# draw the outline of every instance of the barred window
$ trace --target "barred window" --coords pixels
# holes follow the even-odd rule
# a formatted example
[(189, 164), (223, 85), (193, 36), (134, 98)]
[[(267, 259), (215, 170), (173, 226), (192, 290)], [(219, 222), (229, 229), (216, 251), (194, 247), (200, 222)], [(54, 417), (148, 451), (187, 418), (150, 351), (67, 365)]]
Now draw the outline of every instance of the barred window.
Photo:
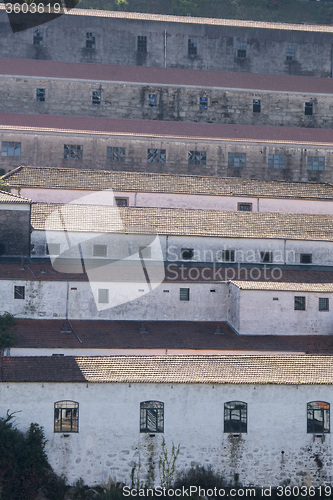
[(320, 401), (314, 401), (307, 404), (307, 433), (330, 433), (330, 404), (326, 402)]
[(305, 296), (295, 296), (294, 299), (294, 310), (300, 310), (305, 311), (306, 309), (306, 305)]
[(204, 151), (188, 151), (188, 164), (189, 166), (196, 165), (200, 165), (205, 166), (206, 164), (206, 152)]
[(137, 41), (137, 51), (141, 53), (147, 53), (147, 37), (145, 36), (138, 36)]
[(140, 403), (140, 432), (145, 433), (164, 433), (164, 403), (156, 401), (146, 401)]
[(239, 401), (232, 401), (224, 404), (224, 433), (247, 433), (247, 403)]
[(268, 251), (263, 251), (265, 252), (260, 252), (260, 258), (261, 262), (270, 263), (273, 261), (273, 253)]
[(228, 153), (228, 166), (231, 167), (245, 167), (246, 165), (246, 154), (244, 153)]
[(157, 94), (149, 94), (148, 99), (148, 107), (152, 108), (156, 108), (157, 106)]
[(195, 39), (190, 39), (189, 37), (188, 42), (188, 55), (191, 56), (196, 56), (197, 54), (197, 40)]
[(325, 157), (321, 156), (308, 156), (307, 159), (307, 170), (324, 170), (325, 168)]
[(91, 32), (87, 32), (86, 35), (86, 48), (89, 49), (95, 49), (96, 47), (96, 41), (95, 34)]
[(101, 91), (99, 90), (97, 90), (92, 92), (92, 104), (96, 105), (100, 105), (101, 103)]
[(189, 301), (190, 299), (190, 289), (188, 288), (180, 288), (180, 300), (183, 301)]
[(305, 115), (313, 115), (313, 103), (311, 102), (305, 102)]
[(21, 300), (25, 299), (25, 286), (14, 286), (14, 299), (21, 299)]
[(260, 113), (261, 111), (261, 100), (257, 99), (254, 99), (253, 102), (253, 113)]
[(107, 147), (107, 161), (114, 162), (125, 162), (125, 148), (121, 147)]
[(199, 110), (207, 110), (208, 108), (208, 97), (206, 97), (202, 96), (204, 97), (200, 97), (199, 102)]
[(43, 33), (44, 35), (43, 29), (38, 28), (34, 30), (33, 35), (33, 44), (36, 45), (42, 45), (43, 43)]
[(78, 432), (79, 404), (73, 401), (61, 401), (54, 403), (54, 432)]
[(81, 145), (64, 145), (64, 159), (80, 159), (81, 161), (83, 154), (83, 146)]
[(252, 211), (252, 203), (240, 203), (242, 202), (238, 203), (238, 207), (237, 207), (239, 211)]
[(2, 156), (7, 157), (20, 157), (21, 155), (21, 143), (19, 142), (9, 142), (5, 141), (3, 142), (2, 143)]
[(237, 57), (240, 58), (246, 58), (247, 48), (247, 43), (245, 42), (238, 42), (237, 47)]
[(39, 102), (45, 102), (46, 98), (46, 93), (45, 89), (41, 88), (37, 88), (36, 91), (36, 100)]
[(329, 311), (329, 298), (319, 298), (319, 311)]
[(147, 162), (150, 163), (158, 163), (165, 164), (166, 162), (166, 150), (162, 149), (148, 149), (148, 153)]
[(286, 61), (291, 61), (295, 60), (295, 47), (292, 45), (287, 45), (286, 50)]
[(269, 154), (268, 157), (268, 167), (271, 168), (285, 168), (286, 160), (286, 159), (285, 155), (273, 154)]

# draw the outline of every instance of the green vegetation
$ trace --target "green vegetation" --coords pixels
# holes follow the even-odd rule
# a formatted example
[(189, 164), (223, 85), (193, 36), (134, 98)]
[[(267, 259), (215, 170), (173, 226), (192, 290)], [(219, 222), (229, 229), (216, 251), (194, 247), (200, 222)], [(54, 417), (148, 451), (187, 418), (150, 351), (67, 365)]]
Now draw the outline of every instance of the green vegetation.
[(14, 317), (9, 313), (7, 312), (2, 315), (0, 315), (0, 350), (6, 347), (10, 347), (14, 344), (15, 338), (13, 331), (13, 328), (15, 324), (15, 322)]
[(277, 22), (294, 23), (333, 24), (333, 1), (283, 0), (81, 0), (78, 5), (79, 8), (108, 10), (118, 10), (123, 11), (187, 16), (221, 18)]

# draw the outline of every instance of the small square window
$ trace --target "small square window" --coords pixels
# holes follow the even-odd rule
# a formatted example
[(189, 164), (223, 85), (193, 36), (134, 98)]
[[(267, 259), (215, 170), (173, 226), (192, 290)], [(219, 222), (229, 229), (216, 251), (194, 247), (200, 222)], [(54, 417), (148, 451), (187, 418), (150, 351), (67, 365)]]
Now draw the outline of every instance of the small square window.
[(245, 42), (238, 42), (237, 49), (237, 57), (240, 58), (246, 58), (247, 47), (247, 43)]
[(303, 296), (295, 296), (294, 299), (294, 310), (300, 310), (305, 311), (306, 307), (305, 297)]
[(162, 149), (148, 149), (147, 162), (150, 163), (158, 163), (165, 164), (166, 162), (166, 150)]
[(87, 32), (86, 35), (86, 48), (89, 49), (95, 49), (96, 47), (96, 41), (95, 34), (91, 32)]
[(97, 90), (92, 92), (92, 104), (96, 105), (100, 105), (101, 103), (101, 91), (99, 90)]
[(312, 262), (312, 254), (300, 254), (300, 263), (305, 264), (311, 264)]
[(329, 311), (329, 298), (319, 298), (319, 311)]
[(287, 45), (286, 50), (286, 61), (291, 61), (295, 60), (295, 47), (292, 45)]
[(190, 289), (188, 288), (180, 288), (180, 301), (189, 301), (190, 297)]
[(64, 159), (80, 159), (81, 161), (83, 154), (83, 146), (81, 145), (64, 145)]
[(36, 91), (36, 100), (39, 102), (45, 102), (46, 98), (46, 94), (45, 89), (39, 88), (37, 88)]
[(140, 432), (147, 433), (164, 433), (164, 403), (156, 401), (146, 401), (140, 403)]
[(107, 254), (107, 245), (93, 245), (93, 256), (100, 257), (105, 257)]
[(194, 255), (194, 249), (192, 248), (182, 248), (181, 251), (181, 259), (184, 260), (192, 260)]
[(228, 153), (228, 166), (231, 167), (237, 167), (235, 168), (241, 167), (245, 167), (246, 165), (246, 154), (244, 153)]
[(139, 257), (144, 259), (145, 258), (150, 259), (151, 257), (151, 247), (141, 246), (139, 248)]
[(268, 167), (271, 168), (285, 168), (286, 159), (285, 155), (271, 154), (269, 154), (268, 157)]
[(78, 423), (79, 403), (72, 401), (59, 401), (54, 404), (54, 432), (78, 432)]
[(156, 108), (157, 106), (157, 94), (149, 94), (148, 99), (148, 107), (152, 108)]
[(266, 252), (260, 252), (260, 258), (261, 262), (270, 263), (274, 262), (273, 261), (273, 254), (274, 253), (265, 251)]
[(325, 168), (325, 157), (319, 156), (308, 156), (307, 159), (307, 170), (324, 170)]
[(313, 103), (311, 102), (305, 102), (305, 115), (309, 115), (307, 116), (313, 115)]
[(14, 299), (25, 299), (25, 286), (14, 286)]
[(50, 243), (46, 245), (46, 254), (49, 255), (59, 255), (60, 253), (60, 244), (58, 243)]
[(128, 205), (128, 198), (120, 198), (116, 197), (115, 200), (116, 206), (119, 207), (127, 207)]
[(200, 165), (205, 166), (206, 164), (206, 152), (204, 151), (188, 151), (188, 164), (189, 166), (196, 165)]
[(137, 41), (137, 51), (141, 53), (147, 53), (147, 37), (145, 36), (138, 36)]
[(98, 303), (105, 304), (109, 303), (109, 290), (107, 289), (98, 289)]
[(206, 97), (202, 96), (204, 97), (200, 97), (199, 102), (199, 110), (207, 110), (208, 108), (208, 97)]
[(12, 142), (8, 142), (4, 141), (6, 142), (2, 142), (2, 156), (7, 157), (20, 157), (21, 155), (21, 143)]
[(253, 113), (260, 113), (261, 111), (261, 101), (258, 99), (254, 99), (253, 102)]
[(234, 262), (235, 260), (235, 251), (233, 250), (223, 250), (221, 260), (224, 262)]
[(43, 43), (43, 29), (37, 28), (39, 29), (35, 29), (33, 33), (33, 44), (36, 45), (42, 45)]
[(326, 402), (322, 401), (314, 401), (307, 404), (307, 433), (330, 433), (330, 404)]
[(247, 404), (243, 402), (237, 401), (232, 401), (224, 404), (224, 433), (247, 433)]
[(114, 162), (125, 162), (125, 148), (121, 147), (107, 147), (107, 161)]
[(197, 54), (197, 40), (195, 39), (188, 39), (188, 55), (191, 56), (196, 56)]
[(252, 203), (238, 203), (238, 205), (237, 209), (240, 211), (252, 211)]

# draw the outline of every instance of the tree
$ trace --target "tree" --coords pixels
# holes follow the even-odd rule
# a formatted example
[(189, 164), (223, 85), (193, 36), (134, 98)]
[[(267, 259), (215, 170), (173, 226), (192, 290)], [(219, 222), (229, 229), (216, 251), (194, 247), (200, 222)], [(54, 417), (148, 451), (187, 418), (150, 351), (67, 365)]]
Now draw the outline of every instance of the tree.
[(15, 322), (14, 318), (10, 313), (6, 312), (4, 314), (0, 315), (0, 350), (3, 348), (10, 347), (14, 344), (15, 338), (13, 331), (13, 326), (14, 328)]

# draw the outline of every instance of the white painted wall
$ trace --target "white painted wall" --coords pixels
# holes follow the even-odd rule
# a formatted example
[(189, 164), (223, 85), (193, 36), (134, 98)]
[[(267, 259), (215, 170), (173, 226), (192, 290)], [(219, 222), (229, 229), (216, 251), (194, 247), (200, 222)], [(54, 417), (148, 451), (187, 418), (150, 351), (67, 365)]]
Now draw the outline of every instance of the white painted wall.
[[(138, 480), (145, 482), (147, 475), (147, 464), (150, 456), (155, 467), (156, 484), (159, 484), (158, 464), (163, 436), (169, 451), (173, 443), (180, 446), (180, 453), (176, 463), (176, 470), (188, 469), (195, 464), (210, 466), (222, 474), (228, 481), (233, 482), (235, 474), (239, 474), (239, 483), (246, 485), (266, 486), (282, 484), (289, 479), (292, 485), (323, 485), (332, 483), (333, 477), (331, 465), (333, 459), (332, 434), (327, 434), (320, 438), (307, 433), (306, 408), (309, 401), (327, 401), (332, 405), (332, 386), (287, 386), (279, 385), (141, 384), (34, 383), (1, 383), (0, 388), (0, 416), (5, 416), (7, 410), (21, 412), (16, 414), (16, 426), (22, 430), (27, 430), (32, 421), (44, 427), (47, 454), (56, 472), (65, 475), (72, 484), (82, 476), (89, 485), (107, 482), (109, 478), (129, 483), (132, 469), (140, 461), (142, 465)], [(140, 433), (139, 420), (140, 402), (149, 400), (163, 401), (165, 406), (165, 425), (163, 434), (157, 434), (153, 437)], [(73, 433), (66, 437), (61, 433), (54, 433), (54, 401), (73, 400), (79, 403), (79, 433)], [(235, 400), (243, 401), (248, 404), (248, 432), (237, 437), (224, 432), (224, 403)], [(321, 468), (317, 466), (316, 457), (323, 463)]]

